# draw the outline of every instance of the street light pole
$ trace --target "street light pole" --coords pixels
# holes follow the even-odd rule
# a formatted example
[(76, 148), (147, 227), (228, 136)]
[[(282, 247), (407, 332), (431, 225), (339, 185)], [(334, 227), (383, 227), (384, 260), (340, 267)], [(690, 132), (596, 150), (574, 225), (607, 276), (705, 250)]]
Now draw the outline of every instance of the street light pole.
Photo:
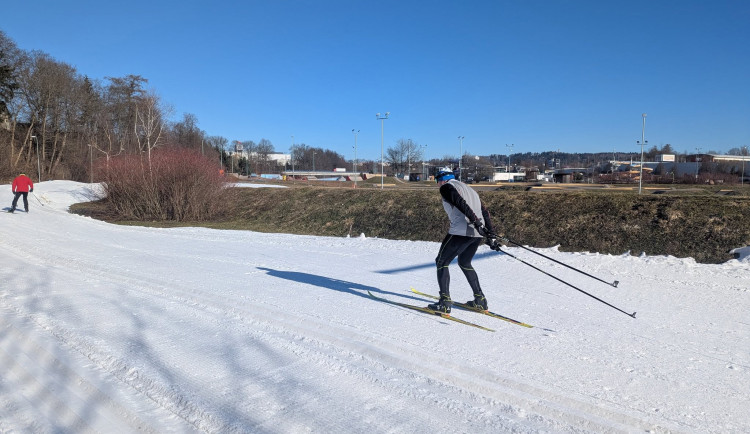
[(411, 140), (409, 140), (406, 145), (406, 180), (407, 182), (411, 181), (411, 151), (412, 145)]
[[(250, 178), (250, 173), (249, 169), (250, 163), (250, 150), (248, 146), (248, 148), (246, 160), (246, 174), (248, 181)], [(240, 155), (240, 162), (244, 152), (244, 145), (242, 145), (240, 141), (237, 141), (237, 145), (236, 148), (241, 146)]]
[(357, 172), (357, 162), (358, 164), (357, 157), (357, 137), (360, 130), (358, 130), (352, 129), (355, 138), (354, 151), (354, 172)]
[(696, 173), (695, 177), (696, 183), (697, 185), (699, 172), (700, 167), (699, 160), (699, 155), (702, 149), (703, 148), (696, 147), (697, 154), (696, 155)]
[(382, 118), (380, 113), (376, 113), (376, 119), (381, 121), (381, 191), (384, 187), (384, 120), (387, 119), (390, 113), (386, 112)]
[(462, 163), (463, 155), (462, 146), (462, 142), (465, 137), (466, 136), (458, 136), (458, 137), (460, 144), (459, 163), (459, 181), (462, 181)]
[(290, 153), (292, 164), (292, 179), (294, 182), (295, 176), (295, 170), (294, 151), (295, 151), (294, 146), (294, 136), (292, 135), (291, 137), (292, 141), (292, 145), (290, 149)]
[(315, 157), (316, 153), (317, 152), (313, 151), (313, 172), (317, 171), (315, 169)]
[(643, 112), (642, 117), (642, 139), (640, 143), (641, 145), (641, 162), (640, 166), (639, 187), (639, 194), (643, 193), (642, 192), (643, 173), (644, 155), (644, 146), (646, 142), (645, 139), (645, 125), (647, 114)]
[(510, 177), (510, 162), (512, 149), (514, 146), (514, 144), (509, 144), (511, 145), (506, 144), (506, 147), (508, 147), (508, 164), (507, 169), (508, 177)]
[[(743, 158), (742, 161), (742, 170), (741, 185), (744, 185), (745, 163), (745, 158)], [(742, 153), (743, 157), (746, 157), (748, 148), (749, 147), (746, 146), (742, 147), (743, 152)]]
[(354, 159), (353, 172), (355, 173), (354, 178), (354, 187), (356, 190), (357, 182), (357, 176), (358, 178), (357, 171), (357, 137), (360, 130), (358, 130), (352, 129), (352, 133), (353, 133), (355, 138), (354, 147)]

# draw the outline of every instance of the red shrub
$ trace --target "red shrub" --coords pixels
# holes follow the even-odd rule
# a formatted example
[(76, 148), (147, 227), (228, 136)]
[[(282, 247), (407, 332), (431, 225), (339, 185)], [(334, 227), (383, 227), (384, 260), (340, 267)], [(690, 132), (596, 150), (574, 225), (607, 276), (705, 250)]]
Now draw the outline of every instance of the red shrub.
[(103, 171), (104, 175), (103, 183), (107, 201), (115, 212), (124, 219), (144, 220), (203, 221), (213, 219), (225, 209), (227, 203), (225, 181), (214, 161), (208, 159), (198, 153), (182, 149), (162, 149), (152, 154), (150, 163), (144, 156), (124, 156), (111, 159)]

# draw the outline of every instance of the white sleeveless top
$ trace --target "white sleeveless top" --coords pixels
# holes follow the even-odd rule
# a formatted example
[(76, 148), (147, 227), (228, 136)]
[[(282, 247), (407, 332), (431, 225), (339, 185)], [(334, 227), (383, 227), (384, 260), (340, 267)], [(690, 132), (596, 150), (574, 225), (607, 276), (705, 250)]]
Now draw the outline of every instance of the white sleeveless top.
[[(449, 234), (473, 237), (483, 237), (476, 230), (467, 217), (460, 210), (443, 199), (443, 206), (450, 220), (450, 226), (448, 232)], [(484, 224), (483, 215), (481, 209), (481, 202), (477, 192), (467, 185), (459, 181), (452, 179), (447, 182), (454, 187), (469, 206), (482, 224)]]

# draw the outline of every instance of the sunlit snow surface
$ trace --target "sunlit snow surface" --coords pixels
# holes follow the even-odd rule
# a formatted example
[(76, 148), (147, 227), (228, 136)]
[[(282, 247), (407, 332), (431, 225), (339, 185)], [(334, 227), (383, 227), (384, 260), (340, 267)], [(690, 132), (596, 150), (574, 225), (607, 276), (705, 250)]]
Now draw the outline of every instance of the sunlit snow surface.
[[(436, 294), (434, 261), (437, 243), (383, 240), (366, 236), (316, 237), (193, 228), (165, 229), (118, 226), (67, 213), (70, 204), (90, 199), (90, 185), (64, 181), (39, 182), (30, 201), (31, 212), (0, 215), (0, 367), (0, 432), (375, 432), (415, 433), (584, 432), (750, 432), (750, 257), (715, 265), (699, 264), (689, 258), (563, 253), (551, 248), (539, 252), (608, 281), (620, 281), (616, 289), (516, 247), (507, 251), (628, 312), (638, 311), (635, 320), (504, 255), (482, 247), (474, 262), (492, 310), (537, 327), (528, 329), (482, 315), (454, 310), (454, 316), (497, 330), (488, 332), (372, 300), (366, 291), (400, 302), (426, 305), (428, 300), (410, 293), (410, 287)], [(452, 264), (452, 298), (469, 300), (471, 292), (457, 265)], [(0, 186), (9, 205), (12, 198), (9, 185)]]

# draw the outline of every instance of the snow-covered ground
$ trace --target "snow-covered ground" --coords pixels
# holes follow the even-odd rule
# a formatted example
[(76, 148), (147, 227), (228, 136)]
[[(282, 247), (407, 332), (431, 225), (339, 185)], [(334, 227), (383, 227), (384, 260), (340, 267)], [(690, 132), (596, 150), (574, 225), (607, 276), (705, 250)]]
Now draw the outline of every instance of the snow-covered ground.
[[(297, 432), (484, 433), (513, 432), (750, 432), (750, 257), (712, 266), (672, 257), (620, 256), (540, 250), (545, 254), (609, 281), (619, 280), (619, 287), (608, 286), (516, 247), (509, 252), (628, 312), (638, 311), (635, 320), (508, 257), (482, 247), (474, 261), (492, 310), (536, 326), (532, 330), (471, 312), (455, 311), (453, 315), (497, 330), (489, 332), (373, 300), (366, 291), (397, 301), (425, 305), (428, 300), (410, 293), (410, 286), (434, 294), (437, 243), (269, 234), (194, 228), (164, 229), (116, 226), (66, 212), (68, 205), (86, 199), (87, 185), (62, 180), (39, 183), (30, 199), (31, 213), (0, 214), (0, 432)], [(470, 299), (469, 286), (454, 263), (452, 293), (457, 300)], [(8, 206), (12, 197), (8, 185), (0, 187)]]

